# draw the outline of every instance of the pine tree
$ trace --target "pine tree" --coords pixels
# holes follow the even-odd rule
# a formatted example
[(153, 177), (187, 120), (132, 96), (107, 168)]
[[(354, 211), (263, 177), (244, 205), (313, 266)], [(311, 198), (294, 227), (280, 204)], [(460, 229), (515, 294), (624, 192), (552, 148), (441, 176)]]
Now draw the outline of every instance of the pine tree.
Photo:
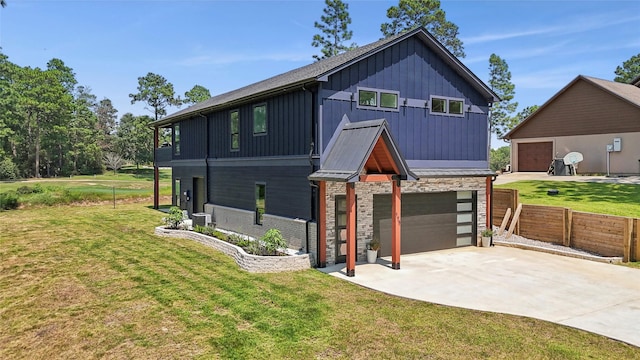
[(507, 62), (495, 54), (491, 54), (489, 61), (489, 84), (491, 88), (501, 100), (494, 103), (491, 109), (490, 120), (490, 131), (500, 137), (504, 135), (511, 129), (517, 125), (518, 119), (511, 116), (516, 110), (518, 106), (517, 102), (513, 101), (515, 94), (515, 86), (511, 81), (511, 74)]
[(387, 17), (392, 21), (389, 23), (382, 23), (381, 30), (385, 38), (419, 27), (423, 27), (435, 37), (440, 42), (454, 55), (458, 57), (465, 57), (465, 55), (462, 41), (458, 38), (459, 32), (458, 26), (447, 20), (445, 12), (441, 9), (439, 0), (399, 0), (398, 6), (392, 6), (387, 11)]
[(615, 71), (616, 76), (613, 81), (624, 83), (629, 83), (636, 78), (640, 76), (640, 53), (633, 56), (622, 64), (622, 66), (618, 66)]
[(321, 22), (315, 22), (314, 26), (321, 31), (322, 34), (317, 34), (313, 36), (312, 46), (317, 47), (321, 47), (322, 56), (314, 55), (314, 59), (318, 60), (330, 57), (355, 48), (357, 46), (354, 42), (349, 46), (342, 44), (346, 41), (349, 41), (352, 37), (352, 31), (348, 29), (348, 25), (352, 22), (348, 12), (348, 4), (344, 3), (340, 0), (325, 0), (326, 6), (323, 11), (325, 13), (321, 17)]

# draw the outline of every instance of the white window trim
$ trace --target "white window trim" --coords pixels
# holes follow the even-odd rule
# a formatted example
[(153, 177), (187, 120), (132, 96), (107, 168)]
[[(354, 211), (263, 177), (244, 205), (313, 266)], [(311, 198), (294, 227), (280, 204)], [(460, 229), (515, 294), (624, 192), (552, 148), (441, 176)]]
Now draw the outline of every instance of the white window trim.
[[(399, 91), (382, 89), (375, 88), (361, 87), (357, 87), (356, 90), (355, 101), (358, 109), (372, 110), (385, 111), (392, 111), (399, 112), (401, 100)], [(376, 92), (376, 106), (360, 105), (359, 98), (359, 94), (361, 90), (364, 91)], [(381, 106), (381, 93), (394, 94), (397, 96), (397, 104), (396, 108), (384, 107)]]
[[(429, 110), (430, 114), (435, 115), (446, 116), (461, 117), (465, 117), (465, 114), (467, 107), (465, 99), (461, 98), (449, 97), (443, 96), (431, 95), (429, 99)], [(449, 100), (460, 101), (462, 102), (462, 110), (463, 110), (461, 114), (451, 113), (449, 111)], [(446, 107), (445, 112), (434, 112), (432, 104), (433, 104), (433, 98), (445, 100)]]

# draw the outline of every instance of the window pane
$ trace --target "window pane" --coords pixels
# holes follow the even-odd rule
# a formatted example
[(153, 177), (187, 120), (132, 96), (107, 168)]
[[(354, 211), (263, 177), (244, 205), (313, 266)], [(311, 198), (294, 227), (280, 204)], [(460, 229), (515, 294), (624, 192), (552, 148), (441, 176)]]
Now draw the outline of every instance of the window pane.
[(239, 115), (238, 111), (232, 111), (230, 114), (230, 122), (231, 144), (231, 149), (239, 149)]
[(253, 122), (254, 120), (254, 134), (266, 133), (267, 129), (266, 124), (266, 105), (260, 105), (254, 107)]
[(382, 92), (380, 95), (380, 106), (386, 108), (390, 108), (397, 109), (398, 107), (398, 95), (393, 93), (386, 93)]
[(375, 91), (359, 90), (359, 95), (358, 97), (359, 101), (359, 105), (364, 106), (369, 106), (376, 107), (377, 105), (377, 94)]
[(472, 203), (458, 203), (457, 206), (457, 211), (472, 211)]
[(179, 124), (175, 124), (174, 127), (174, 138), (173, 142), (174, 142), (173, 146), (174, 154), (178, 155), (179, 153), (180, 155), (180, 128)]
[(175, 195), (175, 204), (178, 208), (179, 207), (181, 206), (180, 202), (181, 190), (181, 184), (180, 179), (175, 179), (174, 183)]
[(458, 191), (456, 195), (457, 195), (457, 199), (472, 199), (472, 192), (470, 191)]
[(455, 100), (449, 100), (449, 113), (454, 114), (463, 114), (463, 101)]
[(266, 186), (263, 184), (256, 184), (256, 224), (262, 224), (262, 222), (263, 216), (265, 212), (265, 190)]
[(470, 225), (458, 225), (457, 228), (457, 234), (468, 234), (472, 233), (472, 226)]
[(471, 245), (471, 242), (472, 238), (467, 236), (468, 237), (461, 237), (457, 238), (457, 241), (456, 246), (462, 246)]
[(472, 215), (471, 213), (467, 213), (465, 214), (458, 214), (457, 217), (457, 222), (460, 223), (468, 223), (472, 222)]
[(432, 98), (432, 102), (431, 107), (432, 107), (431, 111), (433, 112), (440, 113), (445, 113), (446, 111), (446, 99)]

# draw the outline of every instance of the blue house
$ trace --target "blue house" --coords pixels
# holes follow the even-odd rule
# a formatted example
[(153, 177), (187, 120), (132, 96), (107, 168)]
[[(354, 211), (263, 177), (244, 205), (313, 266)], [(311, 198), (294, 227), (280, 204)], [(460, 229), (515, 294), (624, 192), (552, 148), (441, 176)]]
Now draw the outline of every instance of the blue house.
[[(279, 228), (292, 247), (312, 254), (317, 266), (346, 262), (348, 275), (354, 275), (355, 262), (365, 259), (367, 242), (376, 238), (381, 244), (380, 256), (392, 256), (392, 267), (400, 268), (400, 255), (476, 244), (478, 228), (488, 225), (492, 173), (488, 165), (488, 113), (490, 105), (499, 98), (425, 29), (415, 29), (211, 98), (155, 122), (156, 138), (155, 166), (171, 166), (173, 176), (173, 204), (194, 213), (210, 213), (217, 227), (259, 236), (271, 228)], [(158, 148), (157, 134), (164, 128), (172, 128), (172, 147)]]

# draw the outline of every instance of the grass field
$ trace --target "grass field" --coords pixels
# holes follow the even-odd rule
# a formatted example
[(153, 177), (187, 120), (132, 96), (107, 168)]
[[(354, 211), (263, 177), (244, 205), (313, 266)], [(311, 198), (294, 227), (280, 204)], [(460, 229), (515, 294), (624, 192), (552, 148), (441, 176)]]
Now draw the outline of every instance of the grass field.
[(0, 359), (46, 358), (51, 359), (122, 358), (151, 359), (163, 358), (280, 359), (474, 359), (478, 358), (559, 359), (625, 359), (640, 358), (640, 349), (590, 333), (533, 319), (453, 308), (399, 298), (368, 290), (313, 270), (281, 274), (251, 274), (240, 270), (233, 260), (212, 249), (187, 240), (155, 237), (152, 230), (164, 215), (135, 202), (113, 209), (107, 205), (42, 207), (0, 213)]
[[(94, 176), (76, 176), (68, 178), (58, 178), (36, 179), (6, 182), (0, 182), (0, 193), (20, 191), (18, 199), (22, 207), (47, 206), (64, 204), (112, 201), (115, 193), (116, 201), (127, 201), (133, 199), (147, 198), (153, 195), (153, 169), (147, 168), (136, 169), (127, 167), (116, 174), (112, 172)], [(160, 169), (160, 196), (171, 196), (171, 169)]]
[[(496, 188), (518, 189), (520, 201), (525, 204), (532, 204), (567, 207), (577, 211), (633, 217), (640, 218), (640, 185), (596, 183), (557, 181), (519, 181), (496, 186)], [(560, 194), (553, 196), (547, 195), (548, 189), (558, 189)]]

